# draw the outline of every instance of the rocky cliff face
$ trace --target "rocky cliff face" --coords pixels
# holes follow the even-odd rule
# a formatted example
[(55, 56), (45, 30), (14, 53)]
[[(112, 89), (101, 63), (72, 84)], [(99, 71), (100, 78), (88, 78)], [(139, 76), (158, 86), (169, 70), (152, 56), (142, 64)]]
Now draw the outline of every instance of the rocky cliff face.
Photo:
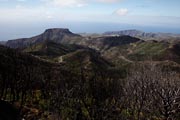
[(58, 42), (62, 42), (60, 41), (65, 37), (80, 37), (80, 35), (75, 34), (69, 31), (69, 29), (57, 28), (53, 28), (55, 29), (50, 29), (44, 30), (46, 31), (42, 34), (41, 34), (39, 39), (40, 41), (45, 40), (54, 41), (60, 43)]

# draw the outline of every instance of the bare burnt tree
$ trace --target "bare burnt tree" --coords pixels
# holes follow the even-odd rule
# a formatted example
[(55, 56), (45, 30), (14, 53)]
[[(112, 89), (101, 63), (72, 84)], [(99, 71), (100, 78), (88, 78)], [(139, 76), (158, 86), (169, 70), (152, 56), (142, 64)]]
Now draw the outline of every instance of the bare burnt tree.
[(127, 109), (130, 109), (130, 113), (134, 119), (140, 120), (143, 119), (147, 118), (151, 118), (153, 119), (155, 117), (164, 119), (168, 120), (169, 119), (178, 119), (179, 115), (179, 107), (180, 103), (179, 99), (180, 95), (180, 79), (177, 73), (176, 72), (172, 72), (172, 70), (167, 70), (163, 71), (160, 67), (158, 67), (154, 64), (150, 64), (148, 65), (140, 66), (136, 66), (135, 68), (128, 77), (125, 91), (127, 95), (128, 102)]
[(157, 110), (157, 107), (160, 113), (166, 120), (173, 119), (178, 119), (180, 116), (180, 79), (176, 72), (172, 72), (167, 71), (162, 73), (160, 72), (158, 72), (159, 78), (155, 80), (154, 78), (153, 83), (153, 93), (154, 105)]
[(131, 71), (127, 78), (127, 82), (125, 87), (125, 91), (127, 99), (127, 108), (129, 111), (130, 116), (132, 116), (132, 118), (137, 118), (135, 119), (139, 120), (145, 117), (143, 112), (147, 110), (148, 110), (148, 104), (149, 106), (151, 102), (150, 99), (152, 94), (151, 89), (151, 82), (150, 84), (151, 79), (148, 75), (149, 73), (149, 69), (145, 68), (145, 66), (135, 66), (136, 69)]

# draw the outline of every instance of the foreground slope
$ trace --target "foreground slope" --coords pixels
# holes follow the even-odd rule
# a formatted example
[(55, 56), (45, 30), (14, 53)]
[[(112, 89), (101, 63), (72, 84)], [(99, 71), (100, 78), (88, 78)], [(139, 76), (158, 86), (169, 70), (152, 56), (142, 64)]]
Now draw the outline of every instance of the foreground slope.
[[(44, 60), (33, 55), (21, 52), (2, 46), (0, 46), (0, 98), (18, 106), (16, 107), (21, 110), (21, 117), (24, 117), (26, 119), (46, 119), (47, 116), (52, 119), (57, 115), (59, 108), (65, 108), (60, 110), (61, 116), (60, 114), (61, 119), (70, 118), (75, 118), (75, 116), (69, 114), (69, 113), (73, 114), (77, 113), (76, 115), (82, 113), (81, 117), (89, 117), (85, 112), (90, 110), (89, 108), (85, 108), (84, 105), (90, 101), (93, 103), (88, 105), (89, 107), (95, 105), (94, 100), (98, 100), (97, 101), (105, 99), (114, 94), (114, 93), (107, 90), (113, 87), (108, 85), (109, 79), (122, 78), (122, 71), (118, 71), (117, 69), (107, 69), (112, 66), (109, 63), (99, 56), (99, 54), (94, 51), (90, 50), (79, 50), (68, 54), (64, 56), (64, 63), (62, 64), (52, 62), (48, 62)], [(74, 105), (79, 104), (81, 105), (78, 108)], [(83, 113), (79, 109), (83, 109), (84, 111)], [(78, 103), (82, 101), (85, 103)]]

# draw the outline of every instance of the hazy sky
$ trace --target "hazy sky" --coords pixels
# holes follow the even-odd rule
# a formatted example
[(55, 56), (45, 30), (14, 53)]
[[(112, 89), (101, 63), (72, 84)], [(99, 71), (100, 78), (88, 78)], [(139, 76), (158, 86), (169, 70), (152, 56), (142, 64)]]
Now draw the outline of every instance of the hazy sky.
[(41, 32), (45, 29), (51, 27), (66, 27), (70, 28), (74, 32), (103, 32), (109, 30), (132, 29), (139, 29), (147, 31), (172, 32), (180, 33), (180, 0), (0, 0), (0, 40), (10, 39), (15, 38), (22, 37), (26, 37), (37, 34)]

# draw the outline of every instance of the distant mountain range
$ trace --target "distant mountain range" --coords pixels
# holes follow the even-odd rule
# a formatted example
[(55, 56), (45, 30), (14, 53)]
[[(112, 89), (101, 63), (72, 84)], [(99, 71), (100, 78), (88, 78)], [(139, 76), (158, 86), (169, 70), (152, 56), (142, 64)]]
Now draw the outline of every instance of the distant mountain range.
[(105, 35), (109, 36), (114, 36), (121, 35), (119, 36), (124, 35), (128, 35), (134, 37), (136, 37), (146, 40), (154, 39), (159, 40), (163, 39), (176, 38), (178, 37), (179, 39), (180, 35), (180, 34), (166, 33), (153, 33), (151, 32), (149, 33), (137, 30), (124, 30), (120, 31), (109, 31), (102, 34)]
[(127, 62), (136, 61), (142, 61), (151, 59), (154, 60), (170, 60), (178, 62), (180, 60), (179, 49), (180, 49), (179, 42), (179, 37), (180, 35), (176, 34), (166, 33), (146, 33), (141, 31), (135, 30), (128, 30), (111, 32), (107, 32), (102, 35), (96, 35), (80, 36), (82, 35), (72, 33), (69, 29), (59, 28), (51, 28), (53, 29), (48, 29), (43, 33), (34, 37), (18, 39), (14, 40), (10, 40), (3, 44), (9, 47), (21, 49), (23, 52), (27, 52), (34, 55), (50, 60), (59, 61), (59, 57), (76, 51), (82, 49), (89, 49), (95, 50), (101, 53), (100, 55), (109, 60), (114, 62), (121, 61)]
[(105, 36), (91, 37), (83, 36), (70, 32), (69, 29), (59, 28), (52, 28), (54, 29), (49, 29), (45, 30), (45, 32), (39, 35), (29, 38), (24, 38), (12, 40), (8, 40), (5, 44), (5, 42), (2, 44), (12, 48), (25, 48), (29, 46), (36, 45), (34, 44), (42, 43), (46, 41), (50, 41), (55, 43), (70, 44), (75, 44), (87, 46), (99, 49), (100, 47), (103, 48), (112, 46), (116, 46), (122, 44), (127, 44), (129, 43), (138, 41), (139, 39), (129, 36), (126, 35), (117, 37), (118, 36)]
[[(122, 36), (126, 35), (127, 36), (135, 37), (144, 40), (155, 40), (159, 41), (164, 40), (169, 41), (176, 40), (180, 40), (180, 34), (164, 33), (147, 33), (142, 31), (136, 30), (131, 30), (113, 31), (109, 31), (102, 34), (82, 34), (82, 36), (78, 34), (75, 34), (69, 31), (69, 29), (65, 28), (51, 28), (53, 29), (49, 29), (45, 30), (45, 32), (39, 35), (29, 38), (23, 38), (12, 40), (4, 41), (0, 41), (0, 44), (8, 46), (12, 48), (24, 48), (30, 45), (31, 45), (43, 42), (44, 41), (52, 41), (56, 43), (78, 43), (83, 44), (85, 40), (86, 41), (90, 41), (88, 40), (94, 38), (97, 40), (98, 37), (98, 41), (104, 37)], [(107, 37), (106, 39), (108, 39)], [(86, 42), (85, 44), (87, 44)]]

